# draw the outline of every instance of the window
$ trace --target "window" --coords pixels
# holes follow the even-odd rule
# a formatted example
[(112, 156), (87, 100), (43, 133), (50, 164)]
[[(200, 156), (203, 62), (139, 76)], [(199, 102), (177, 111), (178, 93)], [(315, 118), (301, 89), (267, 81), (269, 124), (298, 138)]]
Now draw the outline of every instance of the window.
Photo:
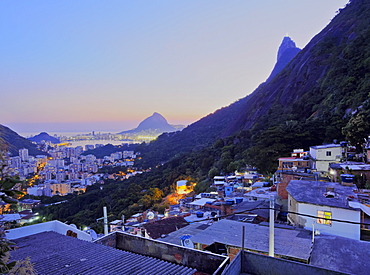
[(317, 222), (318, 224), (322, 224), (331, 226), (332, 225), (332, 221), (331, 220), (327, 220), (327, 219), (331, 219), (332, 217), (332, 213), (328, 211), (318, 211), (317, 214), (318, 217)]
[(291, 168), (293, 166), (293, 162), (284, 162), (282, 163), (284, 168)]
[(331, 151), (326, 151), (326, 156), (331, 156)]

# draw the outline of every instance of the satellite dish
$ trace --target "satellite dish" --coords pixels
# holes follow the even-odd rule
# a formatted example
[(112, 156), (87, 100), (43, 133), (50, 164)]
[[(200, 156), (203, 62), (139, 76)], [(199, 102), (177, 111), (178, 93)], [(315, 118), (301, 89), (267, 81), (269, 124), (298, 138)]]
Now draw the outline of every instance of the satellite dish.
[(74, 228), (77, 229), (77, 226), (74, 224), (73, 224), (68, 225)]
[(148, 212), (146, 216), (148, 220), (149, 219), (154, 219), (155, 216), (153, 212)]
[(194, 244), (191, 240), (190, 237), (191, 239), (191, 235), (184, 235), (180, 237), (181, 245), (185, 247), (192, 248), (194, 248)]
[(87, 229), (87, 233), (89, 233), (93, 240), (97, 239), (98, 238), (97, 234), (93, 229), (89, 229), (88, 231)]

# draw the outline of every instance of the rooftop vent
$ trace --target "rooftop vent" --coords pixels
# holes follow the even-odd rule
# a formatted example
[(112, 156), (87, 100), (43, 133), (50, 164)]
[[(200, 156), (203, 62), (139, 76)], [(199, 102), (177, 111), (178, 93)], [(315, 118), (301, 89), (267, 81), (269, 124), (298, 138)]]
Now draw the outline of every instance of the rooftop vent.
[(326, 192), (324, 195), (326, 198), (335, 198), (336, 195), (335, 192), (331, 191)]
[(334, 186), (327, 186), (326, 188), (326, 192), (334, 192)]

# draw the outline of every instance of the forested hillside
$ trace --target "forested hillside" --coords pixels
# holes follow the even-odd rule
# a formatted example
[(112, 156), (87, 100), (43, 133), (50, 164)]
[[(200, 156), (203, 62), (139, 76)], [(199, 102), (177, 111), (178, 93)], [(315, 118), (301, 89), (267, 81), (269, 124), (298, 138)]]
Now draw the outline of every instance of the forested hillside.
[(29, 154), (34, 156), (36, 155), (45, 154), (37, 149), (37, 147), (30, 141), (25, 138), (22, 137), (12, 130), (7, 127), (0, 125), (0, 137), (4, 142), (6, 146), (10, 153), (14, 156), (18, 155), (18, 150), (24, 148), (28, 149), (29, 150)]

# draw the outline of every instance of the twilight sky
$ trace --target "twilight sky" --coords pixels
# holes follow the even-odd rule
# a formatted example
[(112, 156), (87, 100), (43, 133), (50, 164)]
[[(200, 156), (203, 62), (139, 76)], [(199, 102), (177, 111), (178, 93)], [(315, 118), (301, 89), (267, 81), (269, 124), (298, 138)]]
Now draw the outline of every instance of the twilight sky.
[(346, 4), (348, 0), (257, 0), (170, 0), (85, 0), (41, 1), (41, 0), (0, 1), (0, 123), (20, 133), (45, 131), (49, 132), (66, 131), (121, 131), (136, 127), (142, 120), (156, 112), (160, 113), (172, 124), (190, 124), (222, 107), (226, 106), (250, 93), (267, 78), (274, 65), (278, 47), (287, 32), (301, 49), (331, 21), (337, 10)]

